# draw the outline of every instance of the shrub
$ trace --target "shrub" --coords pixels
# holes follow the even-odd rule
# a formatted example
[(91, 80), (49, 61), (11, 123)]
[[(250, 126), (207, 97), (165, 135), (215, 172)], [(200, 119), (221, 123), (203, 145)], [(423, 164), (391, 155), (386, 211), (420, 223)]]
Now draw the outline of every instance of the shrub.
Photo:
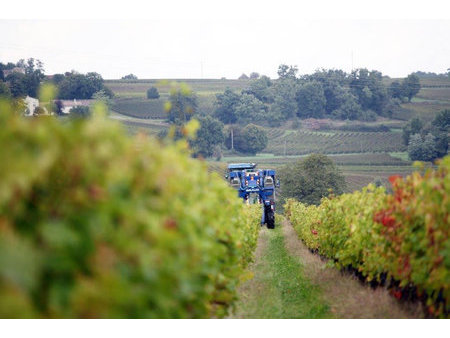
[(71, 117), (80, 118), (86, 118), (90, 116), (91, 115), (90, 108), (87, 106), (77, 106), (75, 107), (71, 108), (69, 112)]
[(160, 95), (157, 88), (152, 86), (147, 91), (147, 98), (150, 99), (156, 99), (160, 98)]
[(319, 204), (322, 198), (329, 195), (331, 190), (336, 194), (341, 194), (345, 187), (345, 179), (331, 159), (325, 155), (319, 154), (313, 154), (302, 160), (283, 166), (279, 172), (280, 179), (284, 182), (284, 187), (282, 193), (282, 199), (294, 197), (306, 204)]
[(254, 155), (258, 152), (262, 151), (266, 147), (268, 142), (268, 138), (266, 133), (263, 128), (257, 126), (253, 124), (249, 124), (243, 128), (240, 137), (240, 141), (236, 140), (235, 148), (239, 151), (245, 153)]

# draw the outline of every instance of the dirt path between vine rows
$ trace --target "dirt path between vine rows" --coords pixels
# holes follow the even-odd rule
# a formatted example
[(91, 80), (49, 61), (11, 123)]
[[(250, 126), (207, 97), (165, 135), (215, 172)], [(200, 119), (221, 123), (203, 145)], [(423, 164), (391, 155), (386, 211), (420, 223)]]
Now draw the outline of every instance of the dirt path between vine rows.
[(374, 289), (362, 283), (355, 277), (347, 273), (343, 273), (336, 268), (326, 266), (326, 263), (317, 255), (310, 252), (304, 244), (298, 237), (290, 222), (285, 219), (282, 223), (282, 229), (285, 240), (286, 248), (290, 255), (298, 257), (303, 267), (304, 274), (313, 284), (318, 286), (322, 291), (324, 297), (329, 304), (331, 313), (337, 318), (423, 318), (423, 313), (418, 305), (403, 306), (394, 298), (389, 294), (387, 289), (381, 287)]

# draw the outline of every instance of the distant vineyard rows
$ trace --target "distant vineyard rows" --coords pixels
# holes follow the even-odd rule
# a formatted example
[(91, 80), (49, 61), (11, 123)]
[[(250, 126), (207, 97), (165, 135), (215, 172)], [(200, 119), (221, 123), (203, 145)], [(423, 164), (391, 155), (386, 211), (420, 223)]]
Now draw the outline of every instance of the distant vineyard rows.
[(280, 129), (269, 129), (269, 143), (265, 151), (269, 153), (278, 154), (294, 155), (299, 154), (307, 154), (312, 152), (325, 153), (337, 153), (382, 152), (391, 152), (404, 151), (406, 148), (403, 143), (401, 133), (387, 132), (332, 132), (296, 131), (288, 133)]
[(116, 100), (112, 108), (119, 113), (125, 115), (137, 118), (148, 119), (163, 119), (167, 118), (167, 114), (164, 109), (164, 99), (156, 99), (152, 100), (142, 99), (119, 99), (121, 100)]
[[(116, 99), (112, 107), (114, 111), (127, 116), (144, 119), (167, 119), (167, 113), (164, 108), (164, 105), (168, 98), (152, 99), (153, 100), (138, 98), (129, 98), (127, 99)], [(203, 114), (212, 114), (214, 108), (215, 96), (201, 96), (197, 98), (198, 106), (198, 113)]]

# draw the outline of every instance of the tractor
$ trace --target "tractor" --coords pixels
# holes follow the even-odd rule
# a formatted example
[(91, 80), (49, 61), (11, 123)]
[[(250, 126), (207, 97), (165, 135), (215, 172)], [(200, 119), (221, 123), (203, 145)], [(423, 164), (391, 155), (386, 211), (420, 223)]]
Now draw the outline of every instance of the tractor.
[(275, 226), (275, 188), (279, 187), (280, 183), (276, 176), (275, 170), (269, 169), (256, 169), (256, 163), (234, 163), (228, 165), (228, 171), (225, 177), (231, 186), (237, 190), (239, 196), (247, 204), (262, 204), (262, 212), (261, 225), (267, 224), (268, 229), (273, 229)]

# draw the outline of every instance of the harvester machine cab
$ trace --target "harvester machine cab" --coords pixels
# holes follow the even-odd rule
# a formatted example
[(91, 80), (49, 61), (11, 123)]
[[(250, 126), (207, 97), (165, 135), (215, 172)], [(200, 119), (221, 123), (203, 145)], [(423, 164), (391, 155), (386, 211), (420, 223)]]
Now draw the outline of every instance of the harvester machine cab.
[(262, 204), (262, 224), (266, 223), (269, 228), (274, 228), (275, 222), (275, 191), (276, 187), (279, 187), (279, 182), (276, 178), (276, 174), (275, 170), (267, 169), (256, 169), (256, 163), (237, 163), (228, 165), (228, 172), (225, 177), (229, 182), (230, 185), (238, 191), (239, 197), (243, 199), (245, 203), (252, 204)]

